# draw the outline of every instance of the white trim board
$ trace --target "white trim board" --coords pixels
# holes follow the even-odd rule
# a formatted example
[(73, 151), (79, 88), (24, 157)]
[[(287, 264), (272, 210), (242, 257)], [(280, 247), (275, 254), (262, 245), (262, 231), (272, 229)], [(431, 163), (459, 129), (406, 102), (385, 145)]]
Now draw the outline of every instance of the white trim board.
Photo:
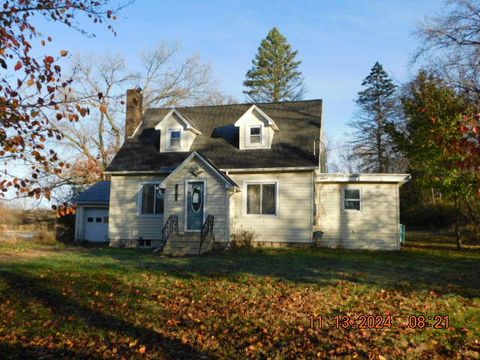
[(316, 183), (397, 183), (401, 185), (409, 181), (411, 177), (410, 174), (359, 174), (337, 173), (326, 174), (324, 173), (317, 173), (316, 179)]
[(178, 116), (182, 122), (184, 122), (186, 129), (191, 131), (196, 134), (199, 135), (202, 133), (197, 129), (188, 121), (186, 117), (181, 114), (178, 110), (174, 108), (175, 109), (170, 110), (157, 124), (155, 127), (156, 130), (160, 129), (160, 123), (165, 119), (173, 115), (174, 114)]

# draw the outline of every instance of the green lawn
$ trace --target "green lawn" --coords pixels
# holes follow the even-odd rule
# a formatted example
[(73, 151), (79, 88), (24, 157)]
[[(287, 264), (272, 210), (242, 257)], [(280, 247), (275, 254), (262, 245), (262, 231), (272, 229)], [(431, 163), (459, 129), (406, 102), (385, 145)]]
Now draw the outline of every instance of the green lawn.
[[(165, 258), (146, 251), (122, 249), (55, 246), (2, 242), (0, 246), (0, 358), (197, 358), (349, 358), (480, 358), (480, 248), (458, 251), (445, 248), (427, 248), (420, 243), (397, 252), (380, 252), (310, 249), (259, 250), (252, 253), (213, 254), (187, 258)], [(348, 315), (356, 321), (362, 315), (393, 316), (392, 326), (379, 329), (336, 328), (335, 315)], [(410, 315), (449, 315), (448, 329), (411, 329), (406, 324)], [(310, 329), (308, 316), (312, 314), (323, 316), (323, 328)]]

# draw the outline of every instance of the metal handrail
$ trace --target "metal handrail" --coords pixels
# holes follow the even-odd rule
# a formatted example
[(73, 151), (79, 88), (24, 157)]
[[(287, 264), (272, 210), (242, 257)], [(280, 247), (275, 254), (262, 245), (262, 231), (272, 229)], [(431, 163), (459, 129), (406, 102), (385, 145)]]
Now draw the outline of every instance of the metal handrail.
[(176, 215), (170, 215), (167, 220), (163, 227), (162, 232), (162, 248), (164, 248), (167, 242), (167, 241), (172, 234), (177, 234), (178, 236), (178, 216)]
[(212, 235), (213, 233), (214, 220), (214, 216), (212, 215), (208, 215), (202, 228), (201, 233), (200, 245), (199, 250), (199, 254), (201, 254), (201, 250), (203, 243), (208, 235)]

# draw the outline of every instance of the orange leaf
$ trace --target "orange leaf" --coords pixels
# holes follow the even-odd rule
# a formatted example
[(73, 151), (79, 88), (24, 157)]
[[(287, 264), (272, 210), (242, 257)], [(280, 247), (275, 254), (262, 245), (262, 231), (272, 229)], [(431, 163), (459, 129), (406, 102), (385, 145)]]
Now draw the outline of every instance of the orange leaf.
[(140, 347), (138, 351), (142, 354), (144, 354), (146, 352), (146, 348), (147, 347), (144, 346)]
[(14, 69), (16, 71), (17, 71), (23, 67), (21, 66), (23, 66), (21, 61), (18, 61), (15, 66)]
[(68, 51), (64, 50), (61, 50), (60, 53), (61, 56), (64, 57), (68, 55)]

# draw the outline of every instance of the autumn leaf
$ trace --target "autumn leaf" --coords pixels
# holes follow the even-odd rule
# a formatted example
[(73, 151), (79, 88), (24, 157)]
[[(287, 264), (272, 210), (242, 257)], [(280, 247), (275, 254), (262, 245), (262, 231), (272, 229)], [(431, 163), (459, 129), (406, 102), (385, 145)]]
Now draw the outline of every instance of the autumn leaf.
[(64, 57), (68, 55), (68, 51), (64, 50), (61, 50), (60, 53), (61, 56)]
[(22, 67), (23, 66), (21, 61), (18, 61), (15, 66), (14, 69), (16, 71), (20, 70)]

